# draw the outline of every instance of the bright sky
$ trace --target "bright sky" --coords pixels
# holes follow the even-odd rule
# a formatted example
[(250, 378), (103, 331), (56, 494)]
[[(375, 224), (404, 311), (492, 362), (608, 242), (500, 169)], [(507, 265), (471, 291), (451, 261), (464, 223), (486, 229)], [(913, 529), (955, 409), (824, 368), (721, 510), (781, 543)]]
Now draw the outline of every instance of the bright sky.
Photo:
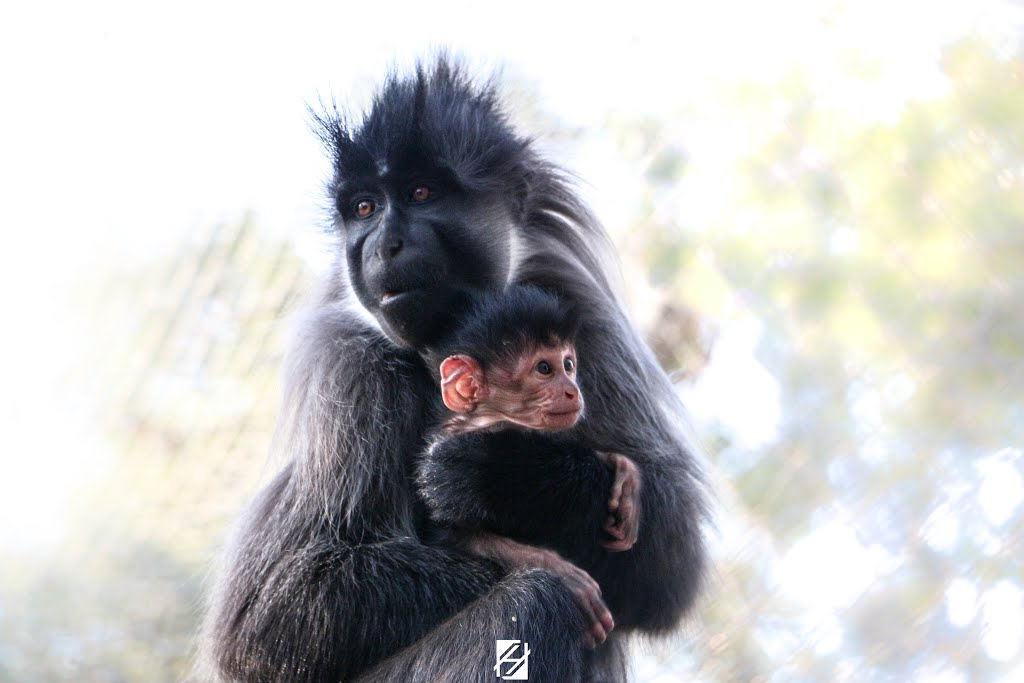
[[(598, 129), (609, 112), (666, 119), (677, 109), (713, 101), (723, 85), (746, 79), (768, 83), (794, 64), (806, 69), (825, 99), (849, 115), (890, 116), (906, 98), (941, 89), (934, 62), (941, 43), (974, 27), (982, 31), (1021, 22), (1021, 12), (1001, 2), (863, 0), (857, 3), (808, 0), (685, 2), (634, 0), (613, 5), (529, 1), (488, 5), (477, 2), (383, 3), (374, 8), (341, 2), (248, 3), (24, 2), (5, 7), (0, 25), (0, 96), (4, 101), (0, 141), (1, 303), (9, 326), (0, 342), (0, 411), (15, 418), (6, 437), (15, 441), (0, 472), (0, 519), (36, 519), (36, 527), (0, 531), (0, 538), (45, 539), (60, 534), (61, 502), (95, 461), (83, 452), (103, 452), (85, 425), (63, 424), (55, 431), (46, 372), (74, 350), (60, 301), (63, 275), (170, 248), (189, 231), (254, 210), (261, 224), (295, 234), (311, 234), (318, 218), (326, 163), (306, 124), (305, 104), (321, 96), (364, 96), (391, 62), (405, 63), (437, 46), (450, 45), (486, 71), (495, 66), (536, 85), (542, 106), (569, 125)], [(778, 388), (752, 356), (758, 330), (744, 319), (726, 339), (702, 389), (724, 424), (754, 425), (747, 441), (754, 445), (772, 437), (777, 414), (752, 408), (776, 403)], [(782, 578), (801, 586), (828, 575), (822, 594), (851, 600), (878, 569), (877, 559), (846, 526), (824, 527), (793, 549)], [(711, 120), (692, 142), (691, 218), (716, 211), (716, 181), (745, 142), (742, 132)], [(601, 189), (628, 187), (630, 170), (609, 162), (605, 152), (585, 149), (570, 164), (593, 186), (598, 210), (612, 225), (630, 213), (622, 194)], [(834, 74), (843, 54), (856, 50), (876, 55), (886, 68), (865, 90), (839, 89)], [(1008, 593), (1019, 610), (1020, 588), (1004, 587), (999, 596), (979, 598), (966, 583), (950, 591), (950, 609), (961, 615), (976, 603), (995, 616)]]
[[(161, 247), (174, 241), (182, 230), (253, 209), (267, 225), (304, 229), (315, 219), (324, 159), (306, 128), (305, 105), (319, 94), (345, 96), (369, 89), (390, 61), (404, 63), (436, 46), (451, 45), (485, 68), (497, 64), (538, 84), (544, 106), (569, 123), (595, 127), (610, 110), (659, 115), (714, 95), (716, 86), (739, 79), (768, 80), (796, 62), (816, 71), (827, 88), (836, 55), (849, 46), (869, 45), (892, 66), (874, 94), (835, 92), (838, 103), (886, 107), (932, 82), (936, 44), (968, 26), (1001, 20), (989, 3), (868, 0), (854, 3), (824, 3), (813, 0), (694, 2), (669, 3), (639, 0), (612, 11), (591, 3), (522, 2), (485, 11), (480, 3), (388, 3), (386, 16), (354, 14), (349, 3), (241, 3), (183, 2), (160, 5), (132, 2), (17, 3), (5, 10), (0, 35), (4, 122), (0, 135), (0, 178), (7, 189), (0, 210), (8, 258), (35, 272), (39, 254), (67, 268), (96, 253)], [(735, 134), (711, 139), (720, 156)]]

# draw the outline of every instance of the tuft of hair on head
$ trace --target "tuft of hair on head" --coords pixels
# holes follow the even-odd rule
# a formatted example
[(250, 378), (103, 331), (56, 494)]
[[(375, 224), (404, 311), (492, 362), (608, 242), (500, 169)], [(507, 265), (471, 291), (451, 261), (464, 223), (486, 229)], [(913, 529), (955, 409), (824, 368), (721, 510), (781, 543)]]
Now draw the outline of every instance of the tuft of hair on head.
[(472, 300), (451, 331), (423, 355), (435, 375), (441, 362), (449, 356), (463, 354), (474, 358), (486, 372), (489, 368), (510, 363), (537, 346), (570, 343), (574, 341), (580, 322), (577, 307), (550, 292), (534, 285), (514, 285), (502, 291), (482, 292)]
[(431, 60), (418, 62), (412, 73), (393, 70), (386, 78), (361, 120), (351, 112), (342, 112), (334, 105), (310, 108), (311, 126), (333, 159), (335, 176), (328, 190), (351, 178), (376, 174), (380, 163), (397, 168), (413, 160), (441, 160), (460, 185), (468, 191), (506, 191), (525, 174), (524, 167), (534, 160), (529, 148), (529, 139), (516, 134), (502, 106), (494, 82), (475, 80), (461, 60), (442, 51)]

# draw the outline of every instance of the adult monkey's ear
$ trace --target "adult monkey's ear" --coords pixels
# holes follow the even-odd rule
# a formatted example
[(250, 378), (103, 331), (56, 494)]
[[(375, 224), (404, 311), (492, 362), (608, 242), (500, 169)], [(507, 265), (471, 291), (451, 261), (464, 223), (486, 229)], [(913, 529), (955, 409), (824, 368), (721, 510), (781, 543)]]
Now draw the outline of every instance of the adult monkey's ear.
[(445, 404), (450, 410), (460, 413), (471, 413), (481, 401), (486, 400), (487, 388), (482, 368), (476, 360), (469, 356), (463, 355), (456, 355), (446, 358), (440, 365), (441, 386), (442, 398)]

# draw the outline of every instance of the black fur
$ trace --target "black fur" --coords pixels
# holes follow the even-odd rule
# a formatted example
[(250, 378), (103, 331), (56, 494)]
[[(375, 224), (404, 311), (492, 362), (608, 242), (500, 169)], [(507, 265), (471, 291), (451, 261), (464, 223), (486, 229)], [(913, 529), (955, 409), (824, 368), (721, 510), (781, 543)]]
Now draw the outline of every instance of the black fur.
[[(330, 112), (317, 120), (336, 167), (330, 191), (337, 208), (335, 222), (345, 252), (302, 326), (287, 362), (284, 409), (274, 442), (289, 462), (252, 504), (238, 530), (212, 598), (203, 641), (207, 659), (219, 679), (245, 681), (491, 681), (495, 638), (523, 638), (532, 644), (531, 681), (620, 680), (623, 668), (621, 636), (633, 630), (656, 633), (673, 629), (694, 599), (706, 567), (702, 531), (706, 513), (700, 470), (682, 434), (682, 410), (667, 379), (625, 317), (611, 283), (614, 266), (604, 232), (558, 172), (510, 129), (492, 88), (476, 86), (444, 59), (410, 78), (390, 77), (364, 121), (352, 126)], [(437, 389), (421, 359), (413, 351), (437, 339), (468, 292), (501, 288), (512, 282), (531, 283), (560, 294), (579, 310), (578, 354), (588, 360), (578, 371), (589, 417), (578, 433), (583, 445), (622, 453), (635, 461), (643, 475), (641, 538), (631, 551), (610, 556), (598, 572), (618, 627), (598, 651), (584, 653), (580, 647), (583, 622), (572, 597), (554, 577), (540, 569), (503, 575), (494, 564), (420, 542), (425, 510), (416, 502), (412, 461), (424, 449), (424, 434), (440, 415)], [(422, 182), (437, 190), (435, 200), (410, 204), (408, 187)], [(353, 200), (366, 196), (382, 208), (365, 220), (353, 215)]]
[(435, 521), (454, 528), (492, 531), (530, 544), (552, 548), (588, 572), (595, 568), (598, 558), (608, 554), (599, 545), (602, 524), (608, 514), (607, 502), (612, 481), (612, 473), (596, 459), (592, 450), (583, 447), (566, 434), (549, 434), (517, 428), (496, 431), (462, 433), (448, 438), (441, 437), (423, 457), (418, 478), (421, 490)]
[(422, 353), (429, 369), (435, 372), (445, 358), (458, 354), (465, 354), (474, 358), (485, 372), (493, 366), (506, 364), (527, 352), (535, 345), (574, 341), (579, 324), (579, 319), (574, 307), (540, 288), (529, 285), (519, 285), (500, 291), (486, 292), (473, 298), (453, 326)]
[[(607, 505), (613, 474), (574, 436), (574, 432), (546, 433), (515, 426), (477, 431), (438, 429), (420, 463), (417, 480), (433, 520), (447, 528), (490, 531), (531, 544), (552, 548), (587, 571), (594, 569), (607, 552), (600, 547), (602, 525), (608, 514)], [(477, 296), (452, 327), (424, 357), (431, 370), (450, 355), (465, 354), (478, 361), (485, 373), (495, 365), (509, 366), (540, 344), (574, 343), (579, 322), (575, 309), (554, 295), (532, 285), (519, 285)]]

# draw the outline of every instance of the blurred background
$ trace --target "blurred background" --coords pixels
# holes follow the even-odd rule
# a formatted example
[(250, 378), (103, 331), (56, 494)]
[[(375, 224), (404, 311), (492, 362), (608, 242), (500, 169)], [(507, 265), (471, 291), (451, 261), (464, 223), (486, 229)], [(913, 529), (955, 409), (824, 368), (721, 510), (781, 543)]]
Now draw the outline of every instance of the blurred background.
[(638, 681), (1024, 681), (1024, 5), (1005, 1), (784, 0), (663, 3), (635, 0), (614, 5), (435, 3), (240, 5), (209, 3), (24, 3), (4, 8), (0, 31), (0, 227), (0, 421), (0, 681), (179, 681), (188, 677), (209, 567), (243, 505), (279, 466), (267, 458), (289, 320), (326, 264), (324, 183), (330, 168), (307, 127), (306, 105), (325, 97), (359, 108), (390, 64), (406, 65), (435, 46), (452, 45), (483, 75), (499, 68), (508, 107), (550, 156), (573, 171), (619, 247), (631, 311), (692, 410), (694, 431), (705, 449), (718, 497), (714, 577), (694, 617), (676, 638), (638, 646)]

